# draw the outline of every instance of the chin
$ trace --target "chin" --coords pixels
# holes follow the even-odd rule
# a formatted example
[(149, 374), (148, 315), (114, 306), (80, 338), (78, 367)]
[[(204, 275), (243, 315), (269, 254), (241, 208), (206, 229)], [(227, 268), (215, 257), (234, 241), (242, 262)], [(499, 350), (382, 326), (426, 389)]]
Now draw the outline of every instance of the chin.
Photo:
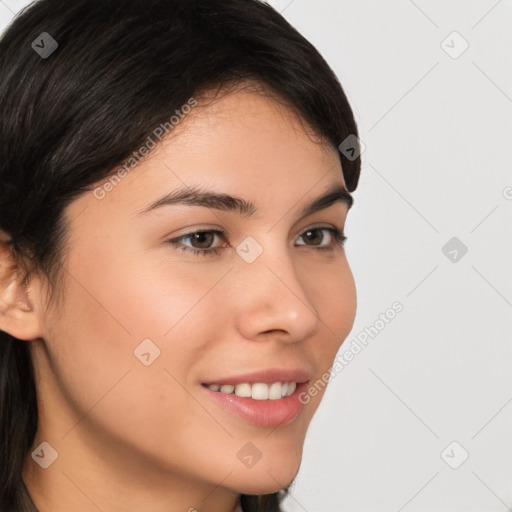
[(302, 452), (292, 456), (284, 457), (275, 456), (272, 460), (260, 461), (251, 468), (244, 469), (240, 469), (232, 474), (230, 485), (237, 493), (257, 495), (258, 494), (268, 494), (276, 492), (290, 485), (296, 476), (300, 467)]

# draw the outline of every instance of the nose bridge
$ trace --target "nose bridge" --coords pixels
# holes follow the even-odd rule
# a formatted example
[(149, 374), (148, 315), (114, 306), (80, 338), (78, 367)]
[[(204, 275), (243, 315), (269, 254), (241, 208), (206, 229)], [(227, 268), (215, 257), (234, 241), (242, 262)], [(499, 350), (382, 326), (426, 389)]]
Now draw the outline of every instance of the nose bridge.
[(271, 331), (279, 332), (280, 337), (289, 341), (298, 341), (310, 335), (318, 328), (319, 316), (298, 275), (290, 254), (285, 245), (276, 241), (278, 237), (267, 234), (260, 237), (260, 242), (249, 236), (236, 247), (239, 257), (235, 274), (239, 282), (237, 288), (237, 326), (245, 338), (252, 339), (263, 333), (267, 334)]

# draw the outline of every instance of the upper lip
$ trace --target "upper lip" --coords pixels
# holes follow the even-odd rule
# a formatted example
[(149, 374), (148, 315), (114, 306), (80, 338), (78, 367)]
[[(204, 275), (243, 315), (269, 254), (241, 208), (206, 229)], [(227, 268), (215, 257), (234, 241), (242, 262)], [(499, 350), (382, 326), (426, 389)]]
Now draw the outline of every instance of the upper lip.
[(286, 369), (272, 368), (268, 368), (248, 373), (217, 378), (202, 382), (204, 385), (221, 384), (229, 384), (234, 385), (244, 383), (264, 383), (271, 384), (277, 382), (293, 382), (300, 383), (307, 382), (310, 378), (310, 372), (303, 368), (290, 368)]

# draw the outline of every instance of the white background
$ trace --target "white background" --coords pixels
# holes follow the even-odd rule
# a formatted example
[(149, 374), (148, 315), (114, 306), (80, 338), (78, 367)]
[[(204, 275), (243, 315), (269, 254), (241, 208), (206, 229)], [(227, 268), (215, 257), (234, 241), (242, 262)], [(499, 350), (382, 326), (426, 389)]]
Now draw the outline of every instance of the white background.
[[(301, 469), (283, 508), (288, 512), (435, 512), (506, 511), (512, 508), (512, 100), (512, 2), (508, 0), (451, 1), (402, 0), (274, 0), (269, 2), (315, 45), (338, 76), (352, 105), (365, 147), (361, 179), (347, 223), (347, 252), (358, 290), (357, 322), (339, 353), (343, 354), (353, 339), (398, 300), (404, 307), (333, 380), (308, 432)], [(1, 29), (27, 1), (0, 0), (0, 25)], [(454, 263), (441, 250), (455, 236), (469, 249)], [(461, 55), (465, 40), (469, 46)]]

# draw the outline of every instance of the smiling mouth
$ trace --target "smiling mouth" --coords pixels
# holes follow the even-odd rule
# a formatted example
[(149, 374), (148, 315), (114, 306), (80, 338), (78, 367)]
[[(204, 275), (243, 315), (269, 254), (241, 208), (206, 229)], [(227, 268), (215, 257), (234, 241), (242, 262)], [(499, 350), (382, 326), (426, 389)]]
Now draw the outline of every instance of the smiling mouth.
[(296, 388), (297, 384), (294, 380), (290, 382), (275, 382), (271, 384), (263, 383), (240, 383), (235, 385), (231, 384), (209, 384), (211, 385), (201, 384), (213, 391), (226, 394), (233, 394), (239, 397), (246, 398), (251, 398), (255, 400), (277, 400), (288, 397), (293, 394)]

